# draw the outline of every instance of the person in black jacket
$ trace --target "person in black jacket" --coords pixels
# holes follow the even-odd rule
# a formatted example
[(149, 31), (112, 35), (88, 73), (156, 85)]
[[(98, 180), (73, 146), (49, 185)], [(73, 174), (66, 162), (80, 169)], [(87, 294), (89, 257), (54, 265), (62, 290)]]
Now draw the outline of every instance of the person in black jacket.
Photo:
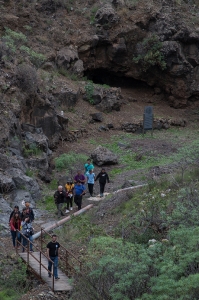
[(109, 184), (109, 177), (107, 173), (106, 173), (104, 168), (102, 168), (101, 172), (98, 174), (95, 180), (96, 181), (99, 177), (100, 191), (100, 197), (103, 197), (104, 189), (107, 181)]
[(62, 207), (64, 202), (65, 202), (66, 196), (66, 192), (64, 191), (62, 186), (60, 186), (62, 185), (58, 186), (58, 190), (55, 192), (54, 196), (55, 204), (57, 205), (58, 213), (58, 217), (61, 217), (59, 216), (64, 215), (62, 211)]

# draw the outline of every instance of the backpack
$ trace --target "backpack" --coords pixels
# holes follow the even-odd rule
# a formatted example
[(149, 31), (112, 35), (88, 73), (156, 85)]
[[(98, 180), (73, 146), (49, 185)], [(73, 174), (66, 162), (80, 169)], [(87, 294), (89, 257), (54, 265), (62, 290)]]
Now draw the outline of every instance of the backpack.
[(34, 234), (34, 231), (32, 227), (28, 228), (29, 227), (26, 227), (23, 234), (27, 237), (28, 237), (28, 238)]

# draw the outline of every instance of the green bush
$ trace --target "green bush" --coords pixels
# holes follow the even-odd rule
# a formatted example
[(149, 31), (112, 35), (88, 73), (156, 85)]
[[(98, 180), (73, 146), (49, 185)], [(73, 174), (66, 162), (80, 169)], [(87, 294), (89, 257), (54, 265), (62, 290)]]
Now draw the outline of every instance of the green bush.
[(92, 81), (89, 81), (85, 86), (86, 96), (90, 104), (93, 104), (94, 103), (93, 96), (94, 89), (94, 85)]
[(20, 49), (23, 53), (24, 52), (29, 55), (29, 57), (31, 61), (36, 67), (40, 67), (44, 62), (46, 58), (44, 54), (38, 53), (29, 48), (30, 47), (25, 46), (21, 46)]
[(150, 68), (154, 66), (158, 66), (161, 70), (165, 70), (166, 68), (166, 64), (164, 56), (162, 52), (161, 53), (162, 46), (162, 42), (160, 42), (158, 37), (156, 35), (152, 35), (151, 37), (144, 39), (142, 43), (139, 44), (139, 50), (140, 54), (136, 57), (133, 58), (133, 61), (138, 64), (139, 63), (142, 67), (144, 71), (146, 71)]
[(55, 158), (55, 165), (58, 170), (68, 169), (73, 170), (75, 170), (80, 163), (83, 164), (89, 158), (86, 155), (82, 154), (78, 154), (71, 152), (67, 153), (65, 153), (61, 155), (57, 158)]

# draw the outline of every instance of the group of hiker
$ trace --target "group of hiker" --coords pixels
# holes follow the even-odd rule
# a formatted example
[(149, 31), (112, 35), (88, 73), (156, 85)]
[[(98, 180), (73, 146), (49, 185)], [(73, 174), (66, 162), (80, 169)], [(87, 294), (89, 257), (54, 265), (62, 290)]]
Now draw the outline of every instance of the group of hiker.
[[(25, 201), (25, 206), (22, 210), (22, 212), (19, 211), (19, 206), (17, 205), (16, 204), (14, 208), (10, 215), (9, 219), (9, 223), (11, 234), (13, 246), (14, 250), (16, 248), (20, 249), (20, 244), (22, 241), (23, 248), (22, 246), (23, 250), (22, 250), (24, 253), (26, 246), (27, 248), (27, 240), (33, 241), (32, 236), (34, 232), (34, 230), (32, 226), (32, 222), (34, 221), (34, 213), (32, 208), (30, 208), (30, 204), (29, 201)], [(33, 251), (31, 242), (30, 245), (30, 251)], [(16, 242), (17, 239), (17, 244)]]
[(93, 197), (94, 195), (94, 184), (99, 178), (100, 192), (100, 197), (104, 197), (104, 192), (105, 186), (108, 181), (109, 184), (109, 177), (107, 173), (103, 167), (97, 176), (95, 176), (94, 167), (89, 158), (84, 166), (85, 170), (84, 175), (79, 169), (73, 179), (68, 177), (65, 187), (65, 191), (62, 185), (59, 185), (57, 190), (54, 195), (55, 203), (57, 206), (58, 213), (58, 217), (65, 214), (62, 211), (62, 207), (65, 202), (66, 204), (66, 209), (65, 213), (69, 213), (73, 208), (73, 199), (74, 197), (74, 202), (77, 206), (77, 209), (80, 210), (82, 206), (82, 199), (86, 192), (86, 183), (87, 183), (90, 196)]
[[(80, 210), (82, 206), (82, 198), (86, 193), (86, 183), (87, 183), (90, 196), (93, 197), (94, 193), (94, 185), (95, 181), (99, 179), (100, 191), (100, 197), (104, 197), (104, 192), (105, 186), (108, 181), (109, 184), (109, 177), (104, 168), (103, 167), (96, 177), (94, 171), (94, 167), (89, 158), (84, 166), (85, 170), (84, 175), (79, 169), (73, 179), (69, 178), (66, 183), (64, 188), (60, 184), (57, 190), (54, 194), (54, 199), (57, 206), (58, 213), (58, 217), (62, 217), (60, 216), (63, 215), (62, 208), (63, 204), (66, 203), (66, 209), (65, 214), (73, 210), (73, 200), (76, 205), (78, 210)], [(29, 251), (33, 253), (33, 239), (34, 229), (32, 223), (34, 220), (34, 213), (32, 208), (30, 208), (30, 204), (28, 200), (24, 202), (25, 207), (22, 210), (22, 212), (19, 211), (19, 206), (16, 205), (10, 215), (9, 223), (13, 246), (14, 249), (20, 249), (20, 244), (22, 244), (22, 251), (24, 252), (29, 245)], [(57, 241), (57, 237), (54, 233), (52, 236), (52, 241), (47, 244), (48, 269), (48, 276), (51, 277), (52, 263), (53, 261), (54, 269), (53, 273), (56, 280), (59, 280), (58, 273), (58, 250), (60, 245)], [(30, 243), (27, 243), (29, 239)]]

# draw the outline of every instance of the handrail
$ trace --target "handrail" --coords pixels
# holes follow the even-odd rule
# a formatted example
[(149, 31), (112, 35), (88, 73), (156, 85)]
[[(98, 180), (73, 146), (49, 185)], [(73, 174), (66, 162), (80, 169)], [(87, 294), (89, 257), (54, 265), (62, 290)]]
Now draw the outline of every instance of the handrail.
[[(65, 258), (61, 256), (61, 252), (60, 254), (60, 258), (62, 258), (66, 263), (66, 268), (69, 267), (69, 268), (73, 268), (74, 271), (76, 271), (74, 267), (75, 266), (71, 266), (68, 261), (68, 258), (71, 256), (76, 260), (79, 266), (80, 272), (82, 269), (82, 262), (72, 253), (62, 245), (60, 243), (60, 247), (61, 249), (59, 250), (62, 250), (62, 248), (65, 252)], [(41, 245), (41, 249), (44, 247), (42, 246), (44, 241), (43, 237), (42, 239), (42, 234), (44, 233), (48, 235), (48, 236), (52, 238), (52, 237), (45, 229), (41, 227), (41, 233), (40, 237)]]
[[(40, 265), (40, 278), (41, 276), (41, 265), (44, 269), (48, 270), (46, 271), (52, 275), (52, 289), (54, 293), (54, 263), (51, 259), (47, 257), (45, 253), (31, 242), (26, 236), (17, 229), (16, 231), (19, 232), (22, 237), (26, 239), (28, 245), (27, 250), (27, 263), (29, 266), (29, 255), (31, 255)], [(52, 271), (53, 270), (51, 273), (48, 269), (41, 261), (41, 254), (45, 257), (46, 257), (48, 261), (51, 261), (53, 269), (52, 267)], [(40, 253), (40, 260), (37, 259), (29, 249), (30, 249), (30, 244), (32, 244), (35, 249)], [(16, 245), (19, 244), (21, 245), (24, 250), (25, 246), (22, 243), (17, 240), (17, 236), (16, 238)], [(16, 246), (16, 251), (18, 254), (18, 250)]]

